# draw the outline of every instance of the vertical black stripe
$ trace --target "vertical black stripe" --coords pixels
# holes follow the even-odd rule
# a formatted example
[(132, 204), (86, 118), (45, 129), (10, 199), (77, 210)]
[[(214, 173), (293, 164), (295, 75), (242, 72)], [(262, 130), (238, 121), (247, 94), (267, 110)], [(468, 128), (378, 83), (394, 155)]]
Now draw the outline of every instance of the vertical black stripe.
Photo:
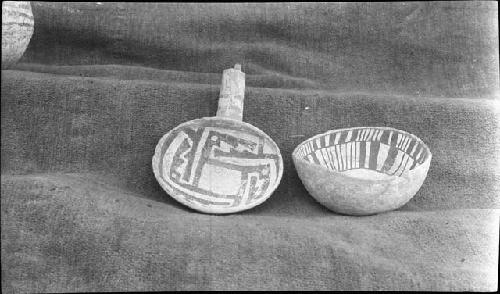
[(330, 165), (333, 168), (330, 168), (334, 170), (333, 163), (333, 162), (331, 158), (327, 149), (325, 148), (323, 148), (321, 152), (326, 162), (328, 162), (327, 167)]
[(403, 155), (399, 165), (398, 166), (391, 175), (395, 175), (397, 171), (401, 168), (402, 164), (406, 162), (404, 161), (408, 159), (405, 159), (405, 156)]
[(385, 144), (388, 145), (389, 145), (388, 142), (390, 131), (388, 130), (384, 130), (381, 137), (380, 142)]
[(335, 167), (333, 153), (332, 155), (331, 147), (330, 147), (326, 149), (325, 150), (326, 155), (327, 153), (328, 159), (333, 169), (336, 170), (338, 169), (338, 165), (337, 168)]
[(417, 142), (415, 139), (411, 138), (411, 141), (407, 149), (406, 148), (406, 153), (412, 157), (411, 154), (411, 152), (413, 148)]
[(368, 129), (360, 129), (359, 132), (360, 136), (360, 140), (363, 141), (365, 141), (366, 136), (367, 132)]
[(407, 168), (408, 162), (409, 162), (411, 158), (412, 157), (408, 156), (403, 168), (402, 169), (399, 174), (400, 177), (403, 173), (404, 173)]
[(371, 142), (370, 150), (369, 169), (374, 170), (378, 169), (377, 168), (377, 160), (380, 147), (380, 143), (378, 142)]
[(411, 144), (413, 143), (413, 138), (409, 136), (408, 135), (408, 139), (404, 147), (406, 148), (402, 149), (406, 152), (404, 153), (407, 153)]
[(352, 134), (351, 141), (354, 141), (352, 142), (356, 141), (357, 135), (360, 130), (359, 129), (355, 129)]
[(364, 139), (365, 141), (369, 141), (368, 140), (370, 133), (371, 128), (370, 130), (370, 128), (366, 128), (365, 130)]
[(334, 151), (337, 158), (337, 160), (339, 167), (339, 171), (343, 171), (345, 167), (342, 161), (342, 159), (341, 144), (337, 144)]
[[(256, 194), (255, 192), (256, 188), (255, 188), (257, 181), (257, 177), (253, 176), (251, 178), (250, 176), (249, 191), (249, 197), (247, 201), (247, 204), (252, 198), (252, 196)], [(244, 197), (238, 197), (236, 198), (241, 198), (235, 201), (240, 201), (242, 200), (240, 199)], [(244, 189), (243, 191), (242, 195), (244, 193)]]
[[(347, 130), (346, 132), (345, 143), (347, 143), (351, 141), (352, 141), (352, 135), (353, 131), (351, 130)], [(351, 138), (348, 138), (348, 135), (350, 131), (351, 133)]]
[(348, 169), (352, 169), (352, 143), (350, 142), (348, 143), (346, 143), (346, 154), (347, 166), (350, 168)]
[[(182, 129), (182, 131), (187, 134), (190, 139), (192, 140), (192, 144), (193, 144), (190, 151), (186, 156), (189, 160), (187, 164), (186, 169), (184, 175), (184, 181), (188, 181), (191, 175), (192, 166), (194, 163), (194, 159), (203, 133), (205, 129), (200, 127), (197, 131), (191, 128), (187, 127)], [(208, 138), (209, 140), (212, 134), (210, 133)]]
[(413, 156), (413, 158), (416, 162), (417, 160), (417, 158), (419, 153), (422, 148), (422, 146), (419, 142), (417, 146), (417, 147)]
[(366, 143), (365, 141), (361, 141), (360, 143), (359, 158), (359, 164), (360, 168), (364, 168), (366, 153)]
[(347, 137), (347, 135), (348, 131), (342, 131), (341, 134), (340, 138), (339, 143), (344, 143)]
[(398, 135), (399, 133), (395, 131), (394, 130), (391, 138), (391, 144), (389, 145), (396, 147), (398, 142), (397, 143)]
[(417, 162), (418, 161), (414, 160), (412, 166), (411, 165), (410, 170), (413, 170), (417, 164)]
[(419, 163), (423, 163), (425, 160), (427, 156), (427, 152), (425, 148), (424, 149), (422, 145), (423, 150), (419, 160)]
[(323, 143), (322, 143), (324, 147), (329, 147), (327, 143), (327, 137), (331, 136), (328, 134), (322, 137), (322, 139)]
[(312, 156), (314, 163), (319, 164), (317, 165), (321, 165), (319, 160), (316, 155), (314, 151), (309, 154)]
[(368, 141), (372, 141), (373, 139), (373, 137), (376, 131), (377, 130), (372, 128), (367, 134), (367, 139)]
[(386, 159), (382, 168), (382, 171), (385, 172), (389, 171), (392, 166), (394, 163), (398, 153), (398, 149), (393, 147), (390, 147), (388, 153), (388, 155)]
[(351, 158), (352, 156), (351, 165), (351, 169), (357, 168), (356, 167), (356, 158), (357, 150), (356, 145), (357, 145), (355, 141), (352, 141), (352, 145)]
[(330, 146), (334, 146), (335, 145), (335, 141), (336, 133), (332, 133), (331, 135), (330, 133)]
[(263, 151), (265, 142), (263, 137), (259, 137), (258, 150), (258, 154), (261, 154), (259, 155), (263, 154)]

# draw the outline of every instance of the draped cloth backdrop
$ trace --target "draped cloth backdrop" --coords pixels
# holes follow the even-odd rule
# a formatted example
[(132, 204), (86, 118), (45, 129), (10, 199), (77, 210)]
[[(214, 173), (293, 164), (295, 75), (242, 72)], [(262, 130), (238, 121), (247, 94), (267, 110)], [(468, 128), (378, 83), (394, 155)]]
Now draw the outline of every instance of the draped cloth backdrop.
[[(34, 32), (23, 58), (12, 68), (1, 72), (1, 249), (2, 287), (3, 293), (184, 290), (390, 290), (493, 291), (497, 289), (500, 200), (498, 6), (497, 2), (460, 2), (338, 3), (74, 3), (32, 2)], [(150, 161), (160, 137), (182, 122), (216, 114), (222, 71), (240, 62), (246, 75), (244, 120), (266, 132), (280, 147), (285, 167), (281, 184), (266, 202), (246, 212), (222, 216), (205, 215), (188, 209), (166, 194), (155, 180)], [(426, 181), (412, 200), (397, 211), (366, 217), (352, 217), (333, 213), (313, 200), (300, 182), (291, 159), (291, 151), (303, 140), (326, 130), (361, 126), (385, 126), (404, 130), (421, 138), (434, 154)]]

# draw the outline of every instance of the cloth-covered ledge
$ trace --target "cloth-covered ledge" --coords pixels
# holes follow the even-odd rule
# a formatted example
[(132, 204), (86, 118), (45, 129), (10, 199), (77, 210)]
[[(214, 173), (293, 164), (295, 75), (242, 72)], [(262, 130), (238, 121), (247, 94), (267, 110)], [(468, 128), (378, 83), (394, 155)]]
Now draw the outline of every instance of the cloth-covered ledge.
[[(14, 68), (2, 71), (1, 102), (1, 178), (2, 290), (7, 293), (44, 292), (191, 290), (406, 290), (493, 291), (497, 289), (500, 193), (499, 174), (498, 32), (492, 24), (497, 18), (496, 3), (348, 3), (220, 4), (42, 3), (32, 2), (36, 30), (24, 56)], [(240, 62), (246, 75), (244, 120), (266, 132), (280, 147), (286, 169), (280, 185), (267, 201), (251, 210), (224, 216), (205, 215), (186, 208), (163, 191), (154, 178), (150, 162), (160, 136), (181, 123), (198, 118), (216, 115), (222, 70)], [(360, 126), (388, 126), (414, 133), (432, 149), (433, 158), (427, 178), (416, 196), (399, 210), (367, 217), (353, 217), (335, 214), (316, 202), (305, 190), (292, 163), (291, 152), (302, 140), (327, 130)]]

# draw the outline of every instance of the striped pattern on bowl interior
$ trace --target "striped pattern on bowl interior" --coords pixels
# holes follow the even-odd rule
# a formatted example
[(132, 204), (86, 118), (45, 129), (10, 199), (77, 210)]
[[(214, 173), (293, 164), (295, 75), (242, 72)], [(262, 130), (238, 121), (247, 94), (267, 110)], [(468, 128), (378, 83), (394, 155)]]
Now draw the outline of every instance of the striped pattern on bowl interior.
[(363, 127), (361, 128), (354, 128), (331, 131), (314, 137), (305, 141), (299, 145), (294, 153), (294, 155), (309, 162), (324, 166), (328, 169), (341, 172), (356, 169), (367, 169), (387, 174), (393, 176), (401, 176), (404, 171), (412, 170), (417, 166), (423, 163), (430, 155), (429, 149), (419, 138), (406, 132), (390, 128), (371, 128)]

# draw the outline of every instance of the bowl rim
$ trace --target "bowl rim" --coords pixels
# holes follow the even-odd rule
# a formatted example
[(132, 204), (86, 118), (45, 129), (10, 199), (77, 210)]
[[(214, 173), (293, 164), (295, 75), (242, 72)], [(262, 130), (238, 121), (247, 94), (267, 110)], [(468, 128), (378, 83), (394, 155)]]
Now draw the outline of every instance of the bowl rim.
[[(270, 136), (260, 129), (246, 122), (224, 117), (213, 116), (211, 117), (204, 117), (187, 121), (180, 124), (175, 127), (162, 136), (155, 147), (155, 152), (152, 158), (152, 167), (155, 177), (160, 185), (167, 194), (182, 204), (194, 210), (208, 214), (231, 214), (251, 209), (261, 204), (271, 197), (281, 182), (284, 170), (284, 165), (282, 155), (279, 147)], [(157, 163), (161, 160), (160, 156), (162, 147), (166, 139), (175, 131), (187, 125), (205, 120), (224, 120), (238, 123), (246, 126), (261, 134), (273, 144), (276, 148), (279, 161), (281, 167), (278, 172), (277, 180), (269, 191), (268, 195), (263, 196), (257, 201), (247, 206), (232, 208), (216, 208), (212, 207), (210, 208), (194, 203), (190, 202), (172, 192), (168, 184), (164, 184), (164, 179), (160, 176), (160, 172), (157, 167)]]
[[(352, 127), (336, 129), (329, 130), (325, 132), (315, 135), (309, 138), (304, 140), (295, 147), (291, 155), (294, 162), (294, 164), (297, 159), (307, 164), (313, 165), (318, 167), (333, 174), (343, 177), (351, 179), (355, 179), (362, 182), (372, 183), (391, 182), (403, 177), (410, 175), (429, 164), (432, 158), (432, 154), (429, 148), (425, 142), (415, 135), (406, 131), (390, 127), (364, 126), (359, 127)], [(313, 163), (306, 160), (297, 156), (298, 149), (305, 143), (313, 140), (317, 138), (328, 134), (337, 132), (341, 131), (359, 129), (363, 129), (365, 128), (369, 128), (387, 130), (391, 130), (400, 132), (413, 138), (423, 145), (429, 155), (422, 163), (417, 165), (413, 170), (403, 172), (401, 176), (392, 176), (387, 179), (371, 180), (373, 179), (363, 179), (344, 174), (339, 171), (329, 169), (319, 164)]]

